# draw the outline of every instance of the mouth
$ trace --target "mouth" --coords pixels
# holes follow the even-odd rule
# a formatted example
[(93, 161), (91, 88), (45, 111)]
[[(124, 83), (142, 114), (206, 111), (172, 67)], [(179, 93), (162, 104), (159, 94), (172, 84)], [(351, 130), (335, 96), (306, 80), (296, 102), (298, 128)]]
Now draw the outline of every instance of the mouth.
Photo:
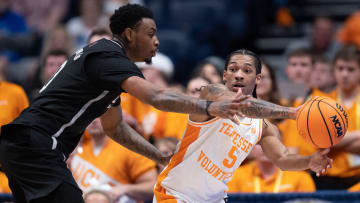
[(240, 83), (237, 83), (232, 86), (232, 90), (236, 92), (240, 89), (245, 87), (245, 85)]

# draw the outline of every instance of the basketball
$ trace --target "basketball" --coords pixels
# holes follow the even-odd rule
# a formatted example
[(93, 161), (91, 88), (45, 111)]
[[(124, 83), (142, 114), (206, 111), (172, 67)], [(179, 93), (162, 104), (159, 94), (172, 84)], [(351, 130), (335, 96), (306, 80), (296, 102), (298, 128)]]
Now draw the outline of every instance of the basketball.
[(296, 119), (298, 132), (303, 138), (308, 143), (312, 145), (317, 148), (328, 148), (333, 146), (337, 144), (344, 136), (347, 130), (348, 126), (348, 118), (347, 114), (345, 110), (340, 104), (333, 100), (329, 98), (323, 97), (316, 97), (309, 100), (303, 105), (299, 111)]

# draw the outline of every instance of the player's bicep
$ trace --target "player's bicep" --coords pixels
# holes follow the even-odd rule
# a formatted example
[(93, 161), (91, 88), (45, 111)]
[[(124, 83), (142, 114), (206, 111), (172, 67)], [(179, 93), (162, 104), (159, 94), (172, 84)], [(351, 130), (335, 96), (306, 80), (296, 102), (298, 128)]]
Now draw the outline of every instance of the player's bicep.
[(120, 106), (115, 106), (117, 107), (112, 107), (107, 110), (100, 118), (104, 132), (109, 136), (111, 137), (115, 135), (117, 130), (117, 128), (120, 124), (122, 120), (122, 110)]
[(281, 141), (281, 137), (279, 129), (276, 126), (267, 120), (265, 118), (263, 121), (263, 132), (262, 137), (260, 141), (260, 144), (264, 153), (269, 159), (275, 163), (281, 158), (285, 156), (288, 152), (287, 148), (285, 147)]
[(155, 95), (156, 94), (162, 90), (162, 89), (158, 87), (150, 82), (142, 78), (135, 76), (133, 76), (128, 78), (123, 81), (121, 86), (123, 90), (124, 90), (133, 96), (145, 103), (150, 104), (152, 100)]

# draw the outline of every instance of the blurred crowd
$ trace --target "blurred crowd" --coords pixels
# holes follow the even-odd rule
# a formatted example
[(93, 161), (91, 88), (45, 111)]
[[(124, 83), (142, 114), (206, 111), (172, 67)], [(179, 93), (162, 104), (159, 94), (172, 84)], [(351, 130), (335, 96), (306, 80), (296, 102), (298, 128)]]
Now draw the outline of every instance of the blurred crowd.
[[(260, 146), (256, 146), (247, 160), (235, 173), (229, 184), (229, 192), (240, 193), (314, 192), (318, 190), (346, 190), (354, 192), (360, 191), (360, 17), (360, 11), (350, 15), (337, 30), (331, 18), (326, 16), (316, 16), (311, 26), (311, 33), (288, 44), (281, 56), (285, 62), (266, 60), (262, 61), (261, 83), (257, 87), (256, 91), (258, 98), (278, 104), (297, 107), (313, 96), (327, 96), (341, 103), (347, 110), (349, 117), (348, 132), (344, 139), (337, 145), (331, 148), (330, 157), (334, 160), (332, 168), (320, 178), (307, 171), (299, 172), (282, 171), (264, 156)], [(1, 0), (0, 5), (0, 126), (8, 123), (21, 113), (37, 95), (39, 90), (60, 67), (62, 63), (78, 49), (101, 38), (112, 39), (108, 27), (108, 18), (116, 8), (127, 3), (147, 4), (169, 6), (164, 0), (159, 5), (153, 1), (129, 0), (38, 0), (36, 4), (30, 0)], [(80, 144), (69, 159), (68, 163), (78, 184), (85, 193), (85, 202), (128, 202), (151, 201), (157, 176), (164, 166), (159, 165), (117, 144), (106, 136), (98, 119), (87, 127)], [(168, 39), (179, 34), (160, 29), (167, 20), (163, 19), (159, 24), (160, 52), (156, 54), (151, 65), (143, 63), (137, 63), (146, 79), (161, 87), (168, 88), (195, 97), (199, 96), (201, 87), (213, 83), (222, 83), (225, 63), (224, 56), (235, 49), (244, 48), (242, 44), (245, 33), (241, 34), (241, 27), (224, 41), (228, 42), (231, 37), (234, 43), (225, 45), (221, 51), (206, 51), (204, 43), (192, 47), (194, 52), (186, 55), (198, 53), (198, 49), (202, 51), (196, 58), (196, 63), (184, 69), (180, 69), (190, 64), (176, 57), (184, 50), (173, 50), (170, 54), (160, 46), (179, 48), (186, 45), (179, 46), (167, 43)], [(137, 131), (163, 152), (172, 155), (185, 130), (188, 119), (187, 115), (160, 111), (127, 94), (121, 94), (121, 103), (123, 118)], [(307, 155), (314, 153), (317, 149), (305, 142), (297, 132), (295, 120), (272, 120), (280, 129), (283, 142), (292, 153)], [(280, 26), (288, 27), (295, 23), (289, 10), (279, 4), (275, 10), (275, 22)], [(216, 40), (211, 32), (221, 32), (222, 26), (211, 29), (204, 25), (199, 25), (199, 30), (196, 40)], [(10, 193), (5, 175), (0, 172), (0, 193)], [(241, 18), (240, 12), (231, 19)], [(188, 77), (175, 77), (179, 73)], [(275, 68), (273, 64), (283, 66)], [(235, 41), (238, 34), (240, 41)], [(229, 24), (236, 23), (229, 20)]]

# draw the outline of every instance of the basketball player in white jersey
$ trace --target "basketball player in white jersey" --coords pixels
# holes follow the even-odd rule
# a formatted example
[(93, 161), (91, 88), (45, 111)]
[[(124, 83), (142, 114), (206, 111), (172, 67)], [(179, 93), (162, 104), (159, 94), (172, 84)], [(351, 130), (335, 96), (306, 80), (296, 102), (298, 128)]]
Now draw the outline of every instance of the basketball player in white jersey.
[[(253, 104), (241, 112), (250, 117), (239, 117), (239, 125), (228, 119), (193, 114), (189, 116), (188, 126), (180, 142), (174, 155), (166, 167), (159, 176), (154, 192), (154, 202), (224, 202), (226, 198), (227, 183), (232, 177), (233, 173), (247, 156), (258, 142), (267, 157), (283, 170), (303, 170), (310, 169), (319, 175), (325, 172), (331, 165), (332, 160), (326, 156), (330, 149), (323, 150), (306, 157), (294, 154), (289, 154), (286, 148), (279, 139), (279, 130), (267, 120), (254, 118), (268, 117), (269, 108), (262, 117), (261, 113), (266, 109), (260, 107), (262, 101), (254, 99), (249, 99)], [(246, 95), (252, 94), (256, 98), (255, 91), (256, 86), (261, 78), (261, 61), (257, 55), (247, 50), (239, 50), (231, 53), (227, 60), (223, 77), (226, 85), (210, 85), (202, 89), (200, 98), (217, 101), (232, 97), (237, 92), (241, 91)], [(274, 105), (274, 109), (280, 107)]]

